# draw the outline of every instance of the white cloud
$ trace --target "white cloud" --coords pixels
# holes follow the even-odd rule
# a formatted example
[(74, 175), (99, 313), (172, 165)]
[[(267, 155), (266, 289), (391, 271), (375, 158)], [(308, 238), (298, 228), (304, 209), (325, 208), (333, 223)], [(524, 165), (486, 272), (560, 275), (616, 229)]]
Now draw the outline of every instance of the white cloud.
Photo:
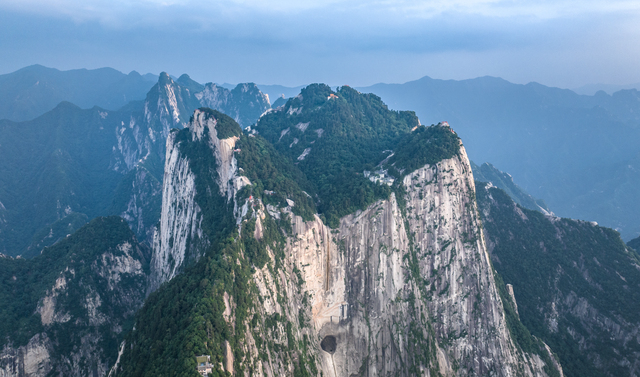
[(314, 17), (315, 12), (328, 15), (352, 14), (357, 23), (361, 21), (360, 17), (374, 14), (385, 15), (391, 22), (409, 19), (427, 19), (454, 14), (471, 15), (487, 17), (531, 17), (544, 20), (562, 17), (573, 17), (588, 13), (603, 14), (618, 12), (640, 12), (640, 5), (637, 0), (557, 0), (528, 1), (502, 0), (383, 0), (377, 1), (355, 0), (310, 0), (302, 1), (280, 0), (237, 0), (215, 1), (189, 0), (139, 0), (135, 1), (117, 0), (4, 0), (0, 5), (0, 9), (9, 9), (24, 12), (69, 17), (78, 22), (98, 20), (110, 24), (119, 18), (130, 19), (133, 14), (138, 21), (147, 19), (156, 21), (160, 18), (169, 21), (178, 17), (187, 19), (239, 15), (269, 15)]
[[(441, 72), (441, 77), (463, 78), (491, 74), (522, 82), (537, 80), (550, 84), (563, 81), (575, 85), (597, 81), (625, 81), (624, 76), (640, 82), (633, 68), (640, 64), (637, 42), (640, 38), (640, 14), (638, 1), (616, 0), (607, 2), (590, 0), (529, 1), (481, 0), (419, 1), (415, 0), (374, 1), (356, 0), (295, 1), (283, 0), (227, 0), (206, 2), (191, 0), (93, 0), (1, 0), (0, 8), (0, 54), (16, 57), (0, 67), (20, 62), (47, 64), (44, 50), (50, 50), (50, 64), (63, 69), (61, 62), (69, 58), (69, 68), (109, 65), (144, 71), (170, 70), (176, 74), (201, 72), (202, 77), (214, 67), (231, 81), (287, 82), (293, 84), (316, 81), (339, 81), (368, 84), (378, 81), (401, 81)], [(195, 50), (202, 59), (189, 59)]]

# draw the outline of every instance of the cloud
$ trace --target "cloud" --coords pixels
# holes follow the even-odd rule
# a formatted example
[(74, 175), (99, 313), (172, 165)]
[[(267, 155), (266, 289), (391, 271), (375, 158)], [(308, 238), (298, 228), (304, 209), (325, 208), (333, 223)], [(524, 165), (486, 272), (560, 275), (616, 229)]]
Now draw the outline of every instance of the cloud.
[(280, 0), (231, 0), (213, 1), (191, 0), (86, 0), (4, 0), (0, 5), (0, 9), (60, 17), (68, 17), (77, 22), (98, 22), (111, 27), (126, 27), (132, 20), (136, 24), (198, 21), (204, 26), (221, 18), (228, 18), (238, 21), (245, 17), (253, 19), (260, 17), (292, 18), (341, 17), (351, 15), (361, 22), (368, 16), (391, 23), (401, 23), (413, 20), (429, 20), (449, 14), (460, 14), (496, 18), (525, 17), (543, 20), (564, 17), (574, 17), (583, 14), (604, 14), (620, 12), (638, 12), (640, 8), (636, 0), (613, 0), (609, 1), (595, 0), (560, 0), (556, 1), (546, 0), (509, 1), (505, 0), (391, 0), (377, 1), (355, 0), (310, 0), (302, 1)]
[(570, 80), (592, 82), (610, 72), (609, 80), (623, 80), (623, 75), (633, 76), (632, 67), (640, 63), (636, 47), (640, 32), (640, 14), (637, 1), (617, 0), (607, 2), (590, 0), (533, 1), (477, 0), (399, 1), (329, 0), (323, 1), (247, 0), (197, 1), (192, 0), (90, 1), (66, 0), (5, 0), (0, 3), (0, 54), (13, 57), (0, 62), (0, 71), (6, 71), (35, 63), (65, 68), (112, 66), (124, 70), (187, 72), (198, 80), (300, 84), (313, 81), (366, 85), (381, 81), (402, 81), (429, 75), (445, 78), (462, 78), (490, 74), (521, 82), (537, 80), (552, 84)]

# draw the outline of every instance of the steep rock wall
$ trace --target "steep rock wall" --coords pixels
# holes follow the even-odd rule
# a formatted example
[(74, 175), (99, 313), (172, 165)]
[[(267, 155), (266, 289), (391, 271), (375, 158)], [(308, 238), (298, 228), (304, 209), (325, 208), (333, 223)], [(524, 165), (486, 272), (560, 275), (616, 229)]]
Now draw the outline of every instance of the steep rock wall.
[(445, 375), (545, 375), (542, 369), (543, 364), (537, 355), (527, 355), (518, 351), (506, 327), (503, 308), (496, 287), (477, 216), (472, 174), (463, 148), (460, 155), (432, 166), (426, 166), (406, 176), (403, 183), (406, 193), (405, 212), (399, 205), (394, 195), (388, 200), (377, 202), (364, 211), (342, 218), (338, 231), (332, 231), (319, 221), (305, 223), (299, 218), (294, 219), (294, 237), (290, 241), (287, 253), (304, 278), (304, 288), (312, 297), (311, 314), (317, 340), (335, 337), (335, 349), (332, 353), (323, 351), (319, 340), (316, 346), (323, 374), (333, 376), (398, 374), (403, 375), (432, 375), (438, 372)]
[[(150, 291), (157, 289), (160, 285), (174, 277), (185, 265), (198, 259), (203, 253), (210, 242), (204, 234), (202, 228), (202, 210), (196, 201), (196, 176), (192, 170), (190, 159), (181, 152), (180, 143), (176, 141), (176, 133), (171, 133), (167, 139), (165, 170), (163, 182), (162, 207), (159, 227), (154, 236), (153, 256), (151, 266)], [(216, 128), (217, 120), (203, 111), (196, 110), (188, 126), (192, 142), (207, 142), (212, 156), (207, 157), (214, 159), (217, 167), (216, 172), (216, 181), (221, 196), (226, 197), (228, 201), (233, 199), (235, 192), (249, 181), (236, 177), (237, 163), (233, 152), (237, 136), (220, 139)]]
[(50, 354), (52, 347), (51, 343), (46, 334), (37, 334), (31, 339), (27, 345), (16, 348), (5, 346), (0, 355), (0, 377), (27, 377), (25, 376), (41, 377), (46, 376), (52, 369)]
[(179, 147), (174, 143), (174, 138), (171, 134), (167, 140), (167, 157), (165, 167), (165, 174), (163, 182), (162, 208), (159, 228), (154, 235), (153, 254), (151, 262), (150, 292), (154, 290), (164, 282), (171, 279), (181, 268), (186, 256), (188, 242), (193, 238), (202, 238), (202, 231), (200, 227), (201, 217), (201, 210), (195, 201), (195, 175), (190, 171), (188, 158), (180, 155)]
[[(206, 155), (217, 163), (207, 171), (216, 183), (201, 189), (232, 204), (239, 235), (229, 232), (227, 250), (214, 250), (200, 266), (204, 272), (220, 257), (237, 270), (223, 278), (235, 283), (249, 275), (249, 283), (243, 282), (241, 292), (217, 284), (211, 301), (224, 304), (224, 311), (214, 323), (224, 322), (229, 333), (222, 346), (212, 334), (199, 333), (203, 339), (216, 339), (216, 345), (203, 344), (202, 349), (220, 362), (214, 368), (238, 375), (274, 376), (307, 373), (326, 376), (383, 375), (532, 376), (563, 375), (546, 346), (541, 353), (524, 353), (508, 329), (505, 313), (486, 248), (477, 211), (472, 173), (464, 147), (453, 157), (418, 169), (406, 175), (394, 194), (340, 220), (337, 229), (328, 228), (317, 214), (309, 222), (293, 213), (297, 203), (289, 199), (279, 201), (279, 206), (264, 203), (273, 193), (258, 185), (262, 199), (247, 194), (237, 199), (237, 190), (252, 183), (244, 176), (238, 176), (239, 169), (233, 153), (235, 137), (220, 138), (216, 120), (196, 110), (189, 126), (188, 142), (207, 143)], [(198, 204), (193, 162), (181, 154), (175, 137), (169, 136), (162, 219), (159, 235), (163, 240), (154, 251), (154, 269), (170, 272), (156, 274), (155, 286), (170, 279), (188, 263), (187, 255), (199, 256), (203, 249), (193, 246), (188, 239), (202, 230), (200, 216), (206, 213)], [(144, 351), (134, 350), (147, 342), (141, 334), (131, 354), (125, 353), (123, 371), (131, 370), (134, 355)], [(219, 275), (202, 275), (182, 278), (199, 282), (199, 287), (208, 287)], [(155, 360), (149, 368), (159, 368), (166, 360)], [(267, 254), (266, 263), (259, 262), (261, 249)], [(174, 291), (181, 285), (166, 285)], [(167, 240), (173, 240), (173, 246), (166, 247)], [(212, 290), (206, 289), (207, 301)]]
[(136, 234), (139, 240), (145, 242), (152, 242), (154, 234), (154, 229), (160, 214), (160, 210), (162, 199), (162, 182), (155, 177), (144, 165), (138, 165), (131, 170), (120, 183), (118, 189), (127, 193), (127, 201), (120, 211), (120, 216), (126, 220), (130, 227)]
[(261, 92), (255, 84), (251, 83), (239, 84), (232, 90), (220, 87), (213, 83), (205, 84), (204, 89), (200, 92), (196, 93), (195, 96), (200, 102), (201, 106), (206, 107), (223, 112), (233, 118), (241, 127), (245, 128), (251, 125), (265, 112), (270, 109), (269, 99), (267, 95)]

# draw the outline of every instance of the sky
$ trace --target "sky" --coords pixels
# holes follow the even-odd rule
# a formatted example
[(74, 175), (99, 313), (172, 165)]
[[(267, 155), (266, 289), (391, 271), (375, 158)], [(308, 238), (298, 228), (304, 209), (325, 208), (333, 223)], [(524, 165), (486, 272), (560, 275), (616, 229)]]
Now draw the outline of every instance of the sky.
[(143, 74), (166, 71), (175, 76), (186, 73), (198, 82), (279, 84), (289, 86), (320, 82), (336, 85), (366, 86), (381, 82), (400, 83), (428, 76), (441, 79), (463, 79), (489, 75), (524, 84), (533, 81), (552, 86), (571, 88), (597, 83), (621, 85), (640, 82), (640, 0), (531, 0), (519, 1), (497, 0), (380, 1), (314, 0), (299, 1), (279, 0), (224, 0), (208, 1), (186, 0), (1, 0), (0, 5), (0, 74), (8, 73), (29, 65), (38, 64), (60, 69), (112, 67), (126, 73), (135, 70)]

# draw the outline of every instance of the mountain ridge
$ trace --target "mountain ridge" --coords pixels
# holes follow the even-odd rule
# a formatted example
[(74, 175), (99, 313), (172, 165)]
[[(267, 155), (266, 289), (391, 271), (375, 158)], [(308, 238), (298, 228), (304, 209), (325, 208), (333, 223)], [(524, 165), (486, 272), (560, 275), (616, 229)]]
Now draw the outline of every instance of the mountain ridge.
[[(307, 176), (313, 185), (323, 181), (301, 165), (297, 151), (290, 151), (288, 140), (272, 149), (255, 147), (266, 141), (260, 134), (269, 129), (276, 140), (288, 124), (299, 125), (310, 112), (320, 117), (297, 130), (314, 136), (304, 142), (322, 151), (318, 138), (326, 138), (328, 150), (343, 129), (329, 127), (331, 119), (321, 117), (323, 107), (343, 106), (353, 110), (379, 102), (375, 96), (363, 95), (348, 88), (335, 92), (324, 86), (309, 86), (298, 102), (290, 100), (283, 110), (266, 114), (245, 133), (220, 133), (218, 115), (197, 110), (188, 128), (171, 133), (164, 191), (180, 194), (163, 196), (162, 241), (154, 245), (155, 269), (184, 272), (163, 274), (128, 339), (116, 376), (178, 370), (186, 366), (196, 373), (195, 355), (210, 354), (213, 374), (235, 373), (314, 375), (350, 375), (354, 373), (457, 374), (462, 370), (509, 375), (517, 370), (527, 375), (559, 375), (559, 366), (541, 342), (524, 352), (510, 333), (484, 245), (475, 207), (471, 167), (456, 135), (459, 148), (451, 155), (442, 154), (437, 143), (419, 142), (439, 155), (426, 165), (406, 163), (391, 192), (341, 216), (338, 225), (330, 228), (317, 213), (304, 220), (304, 208), (312, 209), (317, 195), (312, 191), (291, 200), (282, 179)], [(411, 113), (401, 114), (380, 108), (348, 126), (348, 130), (365, 129), (372, 119), (402, 119), (404, 134), (422, 141), (417, 120)], [(291, 167), (288, 174), (276, 168), (263, 175), (251, 173), (258, 154), (261, 161), (283, 162), (271, 166)], [(455, 136), (447, 126), (429, 126), (437, 134)], [(158, 335), (174, 333), (169, 345), (158, 342)], [(149, 319), (161, 312), (166, 320), (157, 323)], [(224, 212), (234, 217), (229, 221), (215, 220)], [(467, 278), (460, 280), (457, 272), (468, 270)], [(373, 167), (386, 157), (374, 155)], [(367, 164), (353, 166), (354, 176)], [(163, 250), (170, 243), (172, 257)], [(367, 179), (370, 185), (389, 187)], [(183, 313), (168, 319), (168, 312)], [(355, 154), (369, 155), (369, 151), (361, 150)], [(190, 326), (186, 318), (196, 319)], [(318, 127), (326, 130), (318, 136)]]

